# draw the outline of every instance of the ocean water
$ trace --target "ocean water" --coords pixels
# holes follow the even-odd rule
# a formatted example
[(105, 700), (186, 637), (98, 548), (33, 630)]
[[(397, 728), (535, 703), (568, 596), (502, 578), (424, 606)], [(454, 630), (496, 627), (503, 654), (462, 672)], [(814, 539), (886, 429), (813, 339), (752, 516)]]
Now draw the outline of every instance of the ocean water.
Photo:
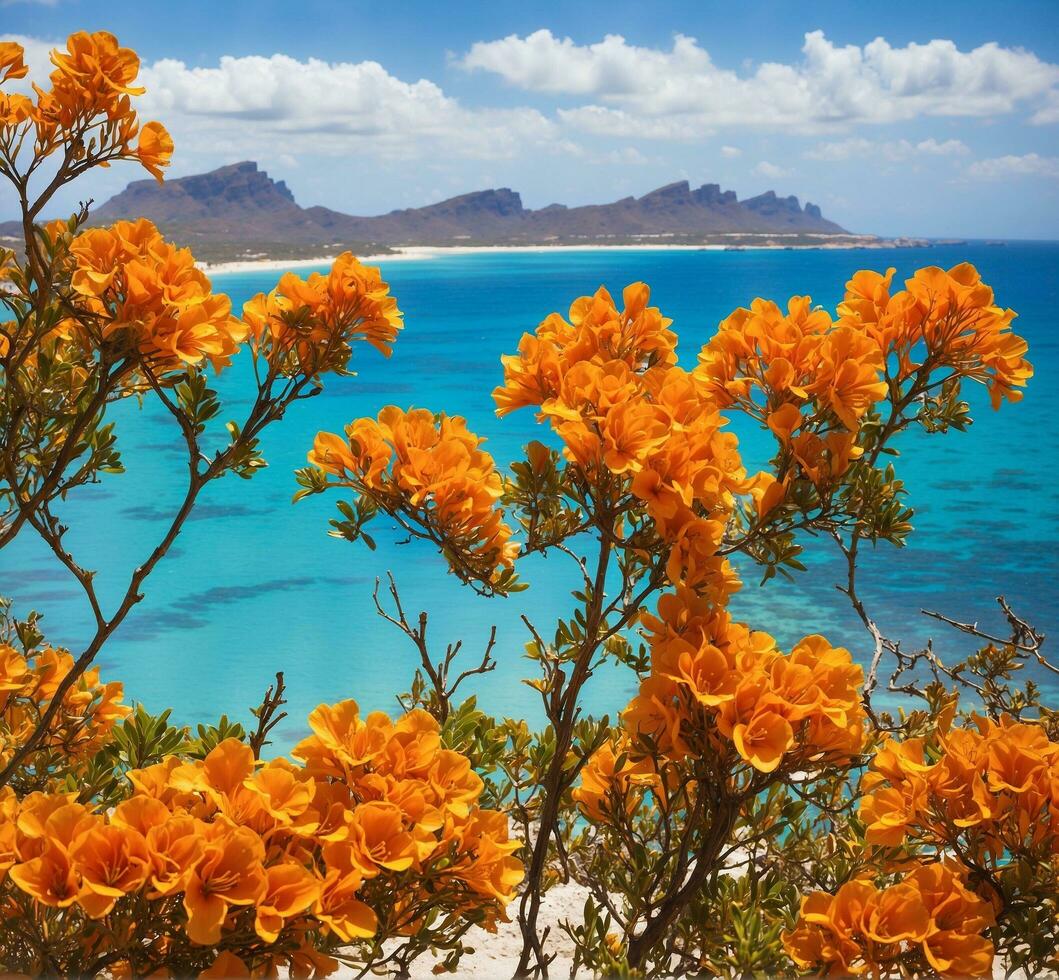
[[(541, 719), (537, 693), (519, 682), (532, 674), (519, 615), (526, 611), (545, 632), (570, 607), (568, 559), (535, 560), (522, 571), (531, 589), (510, 599), (482, 599), (458, 584), (426, 543), (407, 543), (382, 520), (372, 529), (379, 550), (334, 539), (326, 534), (336, 497), (317, 497), (292, 506), (293, 476), (319, 429), (336, 430), (391, 403), (463, 414), (501, 463), (541, 432), (528, 410), (497, 421), (489, 391), (502, 380), (499, 359), (547, 314), (603, 283), (617, 294), (626, 283), (643, 279), (679, 334), (681, 362), (688, 367), (723, 316), (759, 295), (779, 300), (805, 292), (832, 309), (854, 270), (897, 266), (899, 279), (920, 266), (974, 261), (1002, 303), (1019, 311), (1016, 329), (1028, 338), (1036, 371), (1023, 402), (992, 412), (982, 389), (970, 391), (975, 423), (967, 433), (906, 436), (897, 465), (916, 511), (915, 532), (905, 550), (885, 545), (865, 555), (860, 591), (884, 631), (912, 646), (932, 635), (943, 658), (967, 651), (967, 642), (919, 613), (925, 607), (1003, 630), (993, 597), (1002, 594), (1039, 629), (1054, 635), (1059, 624), (1057, 545), (1059, 541), (1059, 243), (864, 251), (588, 251), (472, 255), (380, 263), (407, 319), (390, 361), (366, 348), (357, 352), (354, 379), (330, 379), (323, 394), (295, 407), (263, 440), (269, 468), (248, 483), (229, 476), (207, 489), (177, 544), (146, 584), (146, 596), (99, 657), (106, 677), (124, 680), (127, 697), (157, 710), (170, 705), (182, 723), (210, 722), (222, 713), (244, 719), (278, 669), (286, 672), (290, 717), (276, 734), (279, 751), (305, 732), (305, 714), (321, 701), (355, 697), (364, 708), (394, 710), (394, 693), (406, 689), (417, 660), (410, 642), (375, 614), (371, 594), (377, 577), (393, 571), (409, 611), (427, 610), (433, 649), (462, 638), (469, 667), (495, 623), (497, 670), (467, 685), (494, 714)], [(87, 566), (96, 568), (105, 605), (116, 604), (132, 569), (148, 554), (183, 492), (184, 465), (179, 434), (164, 410), (128, 404), (115, 411), (127, 473), (81, 491), (61, 511), (71, 528), (66, 541)], [(843, 571), (833, 543), (808, 540), (810, 572), (759, 587), (751, 569), (733, 603), (735, 614), (786, 643), (818, 631), (867, 660), (871, 643), (836, 587)], [(78, 650), (90, 631), (89, 610), (75, 583), (28, 531), (0, 554), (0, 593), (13, 597), (17, 611), (40, 610), (50, 640)], [(612, 669), (594, 677), (586, 695), (590, 711), (620, 711), (634, 688), (629, 673)], [(275, 272), (216, 276), (215, 287), (230, 293), (235, 305), (275, 284)], [(250, 388), (245, 363), (220, 378), (229, 418), (245, 412)], [(748, 465), (764, 463), (770, 442), (761, 433), (738, 427)], [(1053, 679), (1037, 674), (1054, 705), (1059, 698)]]

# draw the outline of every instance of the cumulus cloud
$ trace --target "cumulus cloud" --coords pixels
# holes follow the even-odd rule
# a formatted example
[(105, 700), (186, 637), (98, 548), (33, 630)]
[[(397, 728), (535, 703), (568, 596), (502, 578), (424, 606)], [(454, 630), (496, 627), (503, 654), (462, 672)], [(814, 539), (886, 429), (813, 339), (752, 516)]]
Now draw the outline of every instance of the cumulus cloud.
[(998, 179), (1011, 177), (1028, 176), (1052, 178), (1059, 178), (1059, 158), (1042, 156), (1034, 152), (1022, 155), (1009, 155), (976, 161), (967, 168), (966, 172), (969, 177), (981, 179)]
[[(179, 60), (165, 59), (142, 65), (139, 81), (148, 91), (136, 104), (142, 118), (161, 118), (176, 137), (179, 153), (259, 154), (268, 148), (282, 154), (302, 153), (333, 155), (359, 152), (387, 158), (415, 156), (432, 150), (458, 157), (477, 159), (507, 158), (554, 139), (559, 131), (554, 121), (533, 108), (470, 108), (444, 93), (436, 83), (425, 79), (409, 82), (392, 75), (379, 62), (333, 63), (316, 59), (300, 60), (278, 53), (271, 56), (223, 57), (214, 66), (192, 67)], [(21, 83), (44, 82), (50, 69), (49, 50), (64, 45), (31, 37), (2, 35), (23, 45), (32, 75)]]
[(585, 105), (559, 113), (566, 122), (592, 131), (674, 138), (701, 134), (718, 126), (756, 126), (814, 132), (856, 123), (891, 123), (926, 116), (985, 116), (1009, 113), (1023, 105), (1053, 112), (1059, 86), (1059, 66), (1044, 62), (1031, 52), (988, 43), (964, 52), (948, 39), (895, 47), (880, 37), (863, 46), (835, 46), (821, 31), (806, 33), (800, 62), (793, 64), (767, 62), (745, 76), (717, 66), (694, 38), (678, 35), (669, 51), (632, 45), (619, 35), (608, 35), (600, 42), (583, 46), (543, 29), (523, 37), (513, 35), (494, 41), (476, 42), (458, 63), (467, 70), (489, 71), (524, 90), (589, 97)]
[(742, 155), (742, 150), (736, 146), (725, 145), (720, 148), (721, 156), (732, 159), (737, 158)]
[(379, 155), (419, 152), (428, 144), (458, 156), (477, 158), (504, 158), (554, 136), (555, 125), (536, 109), (470, 109), (444, 93), (440, 87), (425, 78), (410, 83), (393, 76), (379, 62), (331, 63), (315, 59), (301, 61), (279, 53), (271, 56), (225, 57), (214, 67), (189, 67), (181, 61), (165, 59), (144, 67), (141, 78), (148, 91), (143, 101), (143, 114), (159, 117), (201, 139), (203, 125), (236, 138), (241, 131), (258, 145), (269, 134), (292, 143), (293, 150), (308, 147), (318, 153), (346, 153), (352, 148)]
[(940, 141), (930, 138), (915, 143), (908, 140), (884, 141), (875, 141), (864, 138), (851, 138), (845, 140), (821, 143), (806, 151), (804, 155), (810, 159), (833, 162), (857, 158), (897, 162), (923, 156), (957, 156), (966, 155), (971, 151), (962, 141), (955, 139)]
[(789, 175), (789, 171), (775, 164), (768, 161), (761, 161), (754, 167), (752, 172), (757, 175), (768, 178), (780, 178)]

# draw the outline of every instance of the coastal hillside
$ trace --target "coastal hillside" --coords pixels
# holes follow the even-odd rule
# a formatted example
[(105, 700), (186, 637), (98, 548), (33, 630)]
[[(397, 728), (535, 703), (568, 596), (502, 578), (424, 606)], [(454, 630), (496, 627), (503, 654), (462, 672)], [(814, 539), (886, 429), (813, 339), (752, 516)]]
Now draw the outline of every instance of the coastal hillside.
[(475, 191), (420, 208), (397, 210), (379, 216), (352, 216), (321, 206), (301, 207), (283, 182), (273, 180), (253, 162), (247, 161), (159, 184), (150, 179), (131, 183), (125, 190), (92, 211), (93, 224), (140, 216), (149, 217), (172, 235), (178, 233), (192, 244), (233, 243), (314, 246), (355, 243), (380, 245), (547, 244), (651, 240), (688, 241), (747, 236), (838, 236), (848, 234), (839, 225), (823, 217), (818, 206), (769, 192), (741, 201), (715, 183), (692, 188), (687, 181), (675, 182), (639, 197), (629, 197), (607, 204), (571, 207), (556, 203), (540, 209), (526, 209), (518, 192), (505, 188)]

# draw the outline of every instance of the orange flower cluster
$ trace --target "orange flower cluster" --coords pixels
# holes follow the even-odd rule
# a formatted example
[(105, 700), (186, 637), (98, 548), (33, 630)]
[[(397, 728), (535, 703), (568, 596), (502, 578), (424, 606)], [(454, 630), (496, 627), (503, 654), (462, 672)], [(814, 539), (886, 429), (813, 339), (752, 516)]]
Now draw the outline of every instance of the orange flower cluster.
[(921, 268), (905, 284), (907, 289), (891, 294), (892, 268), (884, 275), (867, 271), (858, 272), (847, 285), (845, 299), (838, 309), (841, 322), (867, 335), (886, 358), (896, 353), (902, 378), (927, 364), (933, 369), (950, 368), (960, 376), (987, 384), (994, 408), (1003, 400), (1016, 401), (1022, 397), (1021, 391), (1034, 371), (1024, 356), (1029, 347), (1024, 339), (1010, 331), (1015, 312), (995, 306), (993, 290), (985, 283), (973, 265), (964, 262), (946, 271), (936, 267)]
[(783, 935), (784, 948), (799, 967), (837, 975), (906, 976), (927, 973), (950, 977), (991, 976), (994, 947), (981, 933), (995, 922), (993, 908), (968, 890), (959, 875), (948, 865), (939, 863), (918, 868), (893, 886), (880, 889), (868, 881), (854, 880), (842, 886), (834, 896), (820, 891), (803, 897), (797, 927)]
[[(828, 311), (812, 307), (810, 296), (791, 297), (785, 315), (776, 303), (756, 298), (749, 309), (739, 308), (720, 324), (717, 334), (702, 349), (696, 374), (720, 406), (736, 403), (765, 418), (787, 403), (798, 409), (812, 400), (823, 412), (832, 412), (846, 429), (856, 432), (864, 412), (887, 395), (887, 387), (880, 377), (884, 365), (882, 353), (870, 337), (846, 324), (834, 322)], [(755, 396), (765, 398), (765, 408), (756, 405)], [(789, 430), (796, 428), (798, 423), (784, 426)]]
[(307, 460), (324, 473), (338, 478), (338, 486), (351, 486), (389, 511), (403, 507), (439, 541), (451, 546), (477, 566), (487, 569), (512, 566), (518, 549), (497, 505), (503, 487), (492, 456), (480, 447), (484, 440), (468, 430), (463, 417), (431, 414), (427, 409), (402, 410), (392, 405), (381, 410), (377, 420), (362, 417), (346, 427), (346, 437), (324, 431), (318, 434)]
[[(135, 222), (119, 221), (110, 228), (89, 229), (76, 236), (68, 247), (73, 261), (71, 285), (99, 326), (100, 340), (142, 361), (155, 375), (184, 370), (208, 360), (217, 371), (227, 365), (246, 335), (246, 326), (231, 316), (230, 300), (225, 295), (212, 293), (209, 280), (196, 266), (192, 253), (165, 241), (155, 225), (143, 218)], [(89, 344), (88, 338), (77, 336), (84, 328), (79, 321), (67, 320), (64, 325), (73, 338)]]
[(504, 357), (505, 384), (493, 391), (499, 416), (524, 406), (535, 405), (564, 443), (564, 454), (593, 480), (608, 473), (629, 481), (630, 492), (642, 503), (659, 534), (673, 550), (668, 574), (673, 583), (705, 588), (709, 583), (723, 596), (735, 581), (728, 564), (715, 556), (734, 503), (733, 494), (748, 489), (735, 435), (721, 431), (725, 421), (689, 373), (676, 366), (676, 336), (657, 308), (648, 306), (650, 291), (644, 283), (634, 283), (623, 290), (624, 309), (618, 310), (610, 294), (601, 287), (594, 296), (581, 297), (572, 304), (568, 320), (554, 313), (542, 322), (534, 335), (524, 334), (517, 355)]
[(601, 287), (594, 296), (582, 296), (570, 306), (569, 320), (554, 312), (540, 324), (534, 334), (524, 334), (520, 342), (518, 355), (502, 357), (506, 382), (494, 391), (498, 415), (504, 415), (521, 407), (539, 406), (560, 401), (564, 382), (569, 371), (579, 364), (587, 363), (599, 366), (621, 362), (633, 372), (656, 366), (671, 366), (676, 364), (676, 334), (668, 329), (672, 321), (662, 316), (658, 308), (648, 306), (650, 291), (645, 283), (633, 283), (623, 291), (624, 310), (618, 311), (609, 292)]
[[(790, 445), (797, 459), (815, 482), (840, 474), (859, 453), (854, 443), (862, 417), (877, 403), (895, 393), (890, 389), (922, 370), (922, 382), (933, 386), (951, 375), (986, 383), (995, 408), (1004, 399), (1017, 401), (1033, 369), (1024, 357), (1028, 344), (1009, 329), (1016, 313), (995, 306), (993, 293), (972, 265), (965, 263), (946, 271), (932, 266), (918, 270), (902, 291), (890, 293), (894, 268), (884, 275), (864, 269), (850, 279), (835, 319), (826, 309), (812, 308), (810, 297), (791, 297), (785, 314), (776, 303), (757, 298), (749, 309), (739, 308), (720, 324), (719, 331), (702, 350), (695, 374), (719, 406), (736, 405), (769, 426), (784, 445)], [(838, 427), (824, 438), (811, 429), (837, 420)], [(894, 374), (886, 367), (891, 356), (898, 367)]]
[[(174, 147), (168, 132), (159, 122), (140, 124), (130, 98), (143, 94), (144, 88), (133, 85), (139, 72), (139, 57), (131, 50), (120, 46), (115, 36), (103, 31), (90, 34), (81, 32), (70, 35), (66, 51), (52, 51), (51, 88), (46, 91), (35, 85), (36, 101), (19, 94), (0, 94), (0, 127), (15, 128), (32, 123), (36, 138), (36, 154), (40, 159), (64, 148), (71, 162), (104, 165), (115, 159), (136, 159), (161, 182), (163, 168), (169, 164)], [(0, 49), (0, 82), (27, 75), (23, 48), (15, 42), (2, 42)]]
[[(33, 101), (22, 94), (0, 92), (0, 127), (12, 127), (17, 126), (29, 119), (33, 110)], [(11, 79), (24, 78), (28, 73), (28, 68), (24, 62), (24, 48), (14, 41), (0, 41), (0, 85)]]
[(581, 771), (579, 784), (572, 790), (572, 797), (587, 817), (604, 824), (613, 818), (615, 806), (623, 808), (626, 815), (632, 814), (641, 801), (644, 792), (653, 790), (657, 792), (661, 791), (662, 783), (651, 759), (634, 757), (632, 744), (627, 737), (606, 740), (591, 756)]
[(305, 280), (292, 273), (285, 273), (273, 291), (256, 295), (244, 305), (243, 316), (250, 329), (252, 347), (256, 355), (262, 355), (283, 374), (301, 373), (315, 375), (324, 371), (345, 369), (351, 355), (351, 344), (358, 340), (366, 341), (387, 357), (402, 325), (402, 315), (377, 267), (364, 266), (348, 251), (335, 258), (329, 273), (313, 273)]
[(624, 713), (623, 724), (630, 736), (649, 734), (660, 751), (674, 760), (706, 749), (725, 751), (730, 744), (744, 762), (763, 773), (772, 772), (784, 763), (795, 769), (811, 769), (856, 755), (863, 743), (864, 715), (859, 696), (864, 673), (845, 648), (834, 648), (820, 635), (804, 637), (787, 655), (778, 650), (772, 637), (733, 621), (726, 610), (683, 588), (660, 597), (657, 616), (643, 616), (651, 651), (651, 672)]
[[(68, 651), (48, 647), (33, 651), (27, 656), (7, 644), (0, 643), (0, 768), (4, 765), (35, 729), (39, 718), (52, 701), (60, 684), (73, 667), (74, 659)], [(43, 750), (58, 751), (67, 759), (85, 759), (98, 749), (107, 739), (115, 724), (129, 714), (130, 709), (122, 703), (123, 685), (119, 682), (100, 683), (98, 667), (84, 673), (66, 693), (42, 746)]]
[(1043, 862), (1059, 856), (1059, 743), (1050, 741), (1040, 725), (976, 718), (977, 728), (958, 727), (936, 733), (931, 739), (916, 738), (885, 743), (876, 754), (870, 770), (864, 777), (860, 813), (869, 843), (894, 846), (911, 841), (949, 849), (957, 842), (963, 859), (985, 867), (1015, 855), (1034, 853)]
[[(394, 934), (412, 934), (431, 910), (443, 906), (451, 915), (479, 909), (490, 923), (503, 912), (523, 874), (503, 814), (477, 807), (483, 784), (462, 754), (442, 748), (438, 724), (421, 710), (392, 721), (379, 712), (362, 719), (354, 701), (319, 707), (308, 717), (313, 733), (293, 750), (304, 766), (279, 759), (259, 764), (248, 745), (232, 737), (221, 742), (202, 760), (185, 762), (176, 756), (128, 774), (133, 793), (107, 813), (76, 800), (76, 793), (33, 793), (19, 801), (9, 790), (0, 799), (0, 868), (37, 909), (79, 907), (90, 920), (101, 920), (134, 895), (137, 955), (146, 961), (179, 962), (179, 943), (248, 951), (255, 963), (229, 958), (214, 966), (229, 970), (268, 970), (310, 961), (321, 976), (338, 964), (317, 952), (312, 934), (323, 933), (340, 945), (375, 935), (380, 917)], [(86, 942), (92, 940), (93, 926), (85, 924)]]

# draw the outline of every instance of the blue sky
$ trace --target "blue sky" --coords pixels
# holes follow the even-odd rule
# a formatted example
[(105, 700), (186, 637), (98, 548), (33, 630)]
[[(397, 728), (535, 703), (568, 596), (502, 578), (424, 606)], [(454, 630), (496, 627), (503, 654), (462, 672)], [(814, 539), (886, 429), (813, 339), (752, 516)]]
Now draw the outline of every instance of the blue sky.
[[(298, 201), (366, 215), (421, 204), (477, 188), (506, 185), (520, 191), (527, 206), (592, 203), (647, 191), (668, 181), (717, 182), (745, 197), (770, 188), (819, 203), (826, 215), (855, 231), (933, 236), (1059, 238), (1059, 3), (760, 3), (652, 2), (483, 3), (235, 2), (128, 3), (118, 0), (0, 1), (0, 31), (24, 41), (37, 75), (46, 72), (47, 48), (76, 29), (111, 30), (143, 59), (143, 114), (166, 122), (178, 143), (173, 176), (250, 158), (290, 185)], [(73, 207), (78, 196), (104, 198), (140, 176), (131, 165), (92, 178), (61, 204)], [(12, 217), (15, 202), (0, 198), (0, 217)]]

